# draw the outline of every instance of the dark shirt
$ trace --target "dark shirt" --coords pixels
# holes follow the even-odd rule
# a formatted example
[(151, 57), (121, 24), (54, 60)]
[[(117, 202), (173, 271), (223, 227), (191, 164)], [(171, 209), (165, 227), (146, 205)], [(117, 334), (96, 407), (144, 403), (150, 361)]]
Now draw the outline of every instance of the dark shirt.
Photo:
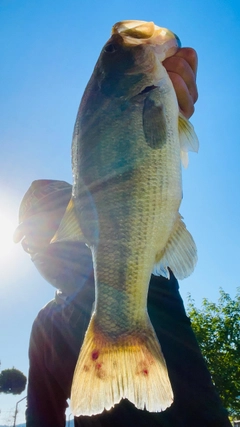
[[(165, 357), (174, 394), (174, 402), (166, 411), (159, 413), (152, 413), (136, 409), (129, 401), (123, 400), (111, 410), (92, 417), (82, 416), (75, 419), (75, 426), (92, 427), (125, 427), (130, 426), (147, 427), (230, 427), (231, 423), (215, 389), (191, 327), (189, 319), (186, 315), (181, 297), (178, 290), (178, 282), (172, 275), (170, 281), (161, 277), (152, 276), (149, 289), (148, 302), (148, 311)], [(71, 385), (74, 369), (83, 340), (86, 329), (90, 320), (94, 297), (93, 277), (90, 277), (82, 290), (76, 295), (61, 303), (56, 299), (47, 304), (39, 313), (33, 325), (30, 342), (29, 355), (30, 361), (27, 410), (26, 415), (26, 427), (65, 427), (65, 412), (70, 394)]]

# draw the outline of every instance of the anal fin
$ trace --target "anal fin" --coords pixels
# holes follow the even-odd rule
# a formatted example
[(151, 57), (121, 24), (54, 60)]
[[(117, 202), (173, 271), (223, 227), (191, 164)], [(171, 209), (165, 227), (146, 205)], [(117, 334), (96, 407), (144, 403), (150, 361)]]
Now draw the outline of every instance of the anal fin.
[(189, 276), (193, 271), (195, 267), (197, 260), (197, 249), (194, 241), (190, 233), (188, 232), (180, 214), (179, 214), (177, 219), (173, 230), (169, 240), (166, 246), (164, 253), (158, 253), (156, 256), (156, 262), (154, 267), (153, 274), (157, 275), (161, 275), (165, 277), (169, 278), (168, 266), (171, 269), (177, 279), (183, 279)]

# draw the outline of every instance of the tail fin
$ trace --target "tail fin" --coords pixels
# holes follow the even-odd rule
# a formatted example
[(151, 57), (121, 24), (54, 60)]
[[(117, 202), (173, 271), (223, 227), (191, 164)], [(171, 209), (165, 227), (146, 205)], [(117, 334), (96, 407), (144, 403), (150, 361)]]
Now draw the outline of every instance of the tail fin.
[(148, 328), (140, 337), (136, 333), (114, 341), (104, 335), (97, 329), (94, 314), (87, 331), (75, 370), (72, 387), (71, 396), (71, 408), (75, 416), (86, 415), (90, 416), (101, 413), (104, 409), (108, 410), (118, 403), (122, 398), (126, 398), (130, 401), (139, 409), (146, 409), (151, 412), (158, 412), (163, 411), (172, 404), (173, 396), (166, 365), (161, 349), (154, 331), (150, 323)]

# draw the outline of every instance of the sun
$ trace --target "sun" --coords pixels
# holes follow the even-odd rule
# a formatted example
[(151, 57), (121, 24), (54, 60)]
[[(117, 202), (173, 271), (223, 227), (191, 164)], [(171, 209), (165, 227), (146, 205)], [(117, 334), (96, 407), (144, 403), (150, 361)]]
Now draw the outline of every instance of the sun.
[(16, 227), (16, 223), (12, 220), (6, 216), (2, 214), (0, 214), (0, 260), (4, 261), (11, 253), (14, 247), (13, 236), (14, 231)]

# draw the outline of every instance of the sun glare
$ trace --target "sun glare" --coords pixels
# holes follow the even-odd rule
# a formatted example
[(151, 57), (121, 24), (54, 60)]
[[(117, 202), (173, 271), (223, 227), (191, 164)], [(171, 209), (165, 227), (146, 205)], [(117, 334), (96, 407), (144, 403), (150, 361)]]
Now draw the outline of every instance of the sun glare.
[(0, 214), (0, 259), (3, 260), (7, 258), (10, 254), (14, 246), (13, 239), (13, 234), (16, 227), (16, 224), (4, 215)]

